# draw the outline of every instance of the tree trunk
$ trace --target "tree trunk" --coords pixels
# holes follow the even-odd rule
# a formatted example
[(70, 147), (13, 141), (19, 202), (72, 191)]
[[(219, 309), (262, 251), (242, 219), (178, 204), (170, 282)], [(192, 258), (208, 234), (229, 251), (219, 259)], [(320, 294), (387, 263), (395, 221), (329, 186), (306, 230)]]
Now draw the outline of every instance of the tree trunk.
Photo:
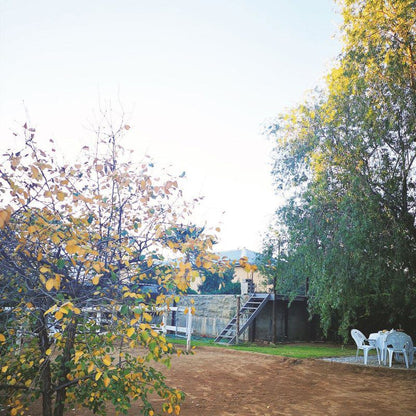
[(276, 287), (277, 281), (276, 283), (277, 278), (275, 274), (274, 273), (273, 280), (273, 289), (272, 318), (272, 342), (275, 344), (277, 341), (277, 327), (276, 329), (277, 323), (277, 298), (276, 300), (277, 294)]
[(56, 390), (56, 398), (54, 412), (54, 416), (63, 416), (64, 412), (64, 408), (66, 399), (67, 383), (68, 381), (67, 376), (70, 371), (66, 364), (70, 362), (72, 355), (71, 351), (74, 347), (76, 331), (76, 321), (72, 321), (68, 326), (65, 334), (64, 334), (66, 341), (62, 356), (61, 366), (60, 371), (60, 376), (58, 382), (58, 386)]
[(35, 330), (38, 334), (39, 343), (41, 354), (44, 360), (41, 366), (40, 375), (40, 381), (42, 396), (42, 416), (52, 416), (52, 388), (50, 361), (46, 353), (50, 346), (50, 343), (46, 319), (44, 315), (44, 311), (40, 309), (39, 313), (37, 323)]

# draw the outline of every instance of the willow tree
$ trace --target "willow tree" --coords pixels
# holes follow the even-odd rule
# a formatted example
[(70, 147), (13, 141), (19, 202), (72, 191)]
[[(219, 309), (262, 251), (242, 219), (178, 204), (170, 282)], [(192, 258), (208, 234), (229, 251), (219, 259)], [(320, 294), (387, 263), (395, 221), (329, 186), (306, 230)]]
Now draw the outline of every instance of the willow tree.
[[(106, 404), (111, 402), (117, 411), (126, 413), (133, 400), (142, 401), (142, 414), (155, 415), (149, 396), (158, 394), (163, 401), (162, 412), (179, 414), (184, 394), (166, 384), (162, 373), (151, 366), (153, 361), (168, 365), (175, 348), (153, 324), (156, 317), (170, 306), (177, 294), (185, 291), (197, 274), (187, 260), (187, 252), (198, 247), (198, 263), (213, 264), (211, 249), (213, 237), (202, 234), (175, 241), (165, 237), (176, 227), (184, 227), (191, 212), (191, 206), (184, 200), (176, 178), (164, 175), (166, 179), (157, 179), (152, 162), (146, 158), (140, 163), (131, 163), (131, 155), (120, 146), (120, 138), (129, 127), (122, 124), (117, 129), (101, 130), (94, 146), (83, 148), (80, 162), (65, 165), (58, 163), (53, 149), (45, 151), (35, 144), (34, 130), (25, 126), (25, 149), (3, 155), (0, 176), (1, 205), (0, 216), (0, 350), (0, 406), (12, 415), (23, 414), (29, 403), (40, 398), (44, 416), (62, 416), (65, 408), (77, 406), (87, 407), (97, 414), (105, 414)], [(151, 280), (159, 287), (155, 294), (145, 289)]]
[(416, 315), (413, 307), (416, 297), (416, 191), (415, 159), (416, 155), (416, 7), (414, 1), (346, 0), (341, 3), (344, 22), (342, 29), (344, 47), (334, 67), (327, 77), (327, 88), (299, 107), (282, 116), (269, 128), (269, 134), (276, 140), (274, 176), (278, 187), (291, 190), (291, 197), (279, 213), (279, 218), (288, 234), (289, 243), (284, 267), (280, 266), (282, 285), (292, 280), (308, 281), (310, 309), (320, 314), (323, 328), (326, 332), (333, 329), (345, 338), (350, 327), (358, 323), (372, 327), (401, 326), (410, 331), (416, 329)]

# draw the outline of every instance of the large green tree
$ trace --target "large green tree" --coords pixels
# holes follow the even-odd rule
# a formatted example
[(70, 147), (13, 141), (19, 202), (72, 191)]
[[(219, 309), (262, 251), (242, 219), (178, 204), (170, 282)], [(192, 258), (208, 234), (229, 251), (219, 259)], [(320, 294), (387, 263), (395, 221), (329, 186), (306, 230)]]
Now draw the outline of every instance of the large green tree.
[(276, 266), (280, 274), (279, 285), (293, 288), (298, 284), (307, 284), (311, 311), (320, 314), (323, 328), (327, 333), (332, 330), (346, 338), (350, 327), (358, 323), (365, 328), (402, 327), (410, 331), (416, 330), (416, 314), (414, 308), (416, 297), (416, 168), (416, 2), (409, 0), (390, 1), (378, 0), (344, 0), (341, 4), (344, 21), (342, 28), (344, 47), (335, 66), (327, 76), (327, 89), (317, 93), (307, 102), (279, 118), (268, 130), (276, 142), (274, 172), (277, 188), (289, 191), (288, 203), (278, 211), (279, 223), (287, 237), (288, 243), (283, 265)]
[[(35, 143), (34, 130), (25, 125), (25, 147), (20, 151), (11, 151), (4, 155), (0, 168), (0, 388), (0, 410), (8, 411), (12, 415), (23, 414), (31, 401), (41, 398), (43, 416), (62, 416), (66, 407), (79, 405), (89, 408), (96, 414), (105, 414), (107, 403), (112, 402), (118, 412), (126, 413), (133, 399), (142, 401), (141, 411), (147, 415), (155, 414), (150, 398), (153, 393), (159, 395), (163, 403), (162, 411), (179, 415), (183, 393), (165, 383), (163, 373), (153, 367), (152, 362), (169, 363), (174, 347), (154, 325), (153, 318), (162, 313), (175, 301), (175, 294), (185, 292), (198, 273), (188, 259), (189, 250), (198, 249), (197, 262), (208, 267), (217, 257), (210, 255), (213, 237), (200, 233), (178, 240), (168, 238), (173, 230), (188, 222), (191, 206), (183, 199), (177, 178), (153, 172), (154, 167), (148, 158), (133, 164), (130, 155), (120, 145), (120, 138), (130, 127), (122, 123), (115, 129), (111, 126), (99, 130), (95, 146), (83, 148), (79, 162), (74, 164), (59, 164), (53, 150), (43, 150)], [(153, 295), (145, 288), (150, 280), (156, 283), (161, 290)]]

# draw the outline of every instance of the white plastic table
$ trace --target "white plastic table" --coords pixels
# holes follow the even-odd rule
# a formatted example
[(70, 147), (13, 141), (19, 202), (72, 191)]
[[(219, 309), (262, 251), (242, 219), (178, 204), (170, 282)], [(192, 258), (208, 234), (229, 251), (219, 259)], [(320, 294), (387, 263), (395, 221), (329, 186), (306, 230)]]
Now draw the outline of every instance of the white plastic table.
[[(387, 335), (388, 335), (395, 330), (389, 331), (379, 331), (376, 333), (371, 333), (368, 338), (370, 345), (375, 345), (378, 350), (380, 354), (380, 360), (385, 366), (387, 363)], [(414, 353), (414, 348), (412, 339), (409, 335), (409, 352), (408, 350), (409, 365), (413, 365)]]

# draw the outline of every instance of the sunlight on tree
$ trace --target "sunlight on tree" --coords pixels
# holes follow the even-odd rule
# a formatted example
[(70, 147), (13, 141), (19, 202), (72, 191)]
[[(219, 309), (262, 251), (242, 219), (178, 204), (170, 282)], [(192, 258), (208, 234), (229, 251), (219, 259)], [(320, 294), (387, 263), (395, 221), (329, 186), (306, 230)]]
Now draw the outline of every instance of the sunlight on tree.
[[(294, 293), (303, 284), (308, 289), (310, 312), (319, 314), (324, 333), (347, 339), (351, 327), (359, 323), (362, 328), (402, 327), (413, 332), (416, 328), (416, 315), (414, 305), (416, 297), (416, 142), (415, 138), (416, 114), (416, 26), (414, 1), (346, 0), (340, 2), (344, 23), (342, 27), (344, 46), (335, 66), (327, 75), (327, 90), (314, 92), (308, 101), (278, 118), (266, 131), (275, 143), (273, 174), (277, 188), (286, 192), (289, 197), (286, 204), (278, 212), (278, 230), (287, 236), (287, 244), (275, 266), (279, 289)], [(266, 242), (265, 247), (274, 247), (273, 241)]]

